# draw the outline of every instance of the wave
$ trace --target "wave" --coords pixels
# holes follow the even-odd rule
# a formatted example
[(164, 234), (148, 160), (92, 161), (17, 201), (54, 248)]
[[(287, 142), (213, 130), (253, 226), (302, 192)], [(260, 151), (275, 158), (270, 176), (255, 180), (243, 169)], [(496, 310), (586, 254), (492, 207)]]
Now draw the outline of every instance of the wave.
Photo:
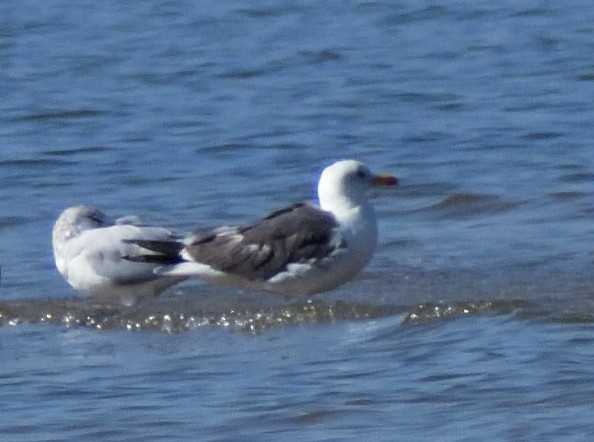
[(428, 302), (412, 306), (390, 305), (379, 305), (342, 301), (303, 300), (262, 306), (242, 303), (230, 304), (226, 302), (205, 305), (199, 300), (179, 300), (157, 301), (133, 307), (126, 307), (115, 304), (99, 303), (82, 299), (33, 299), (18, 301), (5, 301), (0, 303), (0, 326), (15, 326), (25, 324), (46, 324), (71, 328), (78, 327), (102, 330), (156, 331), (171, 333), (179, 333), (203, 328), (222, 327), (244, 332), (257, 333), (276, 327), (312, 324), (328, 324), (347, 321), (367, 321), (391, 317), (396, 317), (402, 326), (413, 326), (482, 315), (509, 315), (517, 318), (547, 322), (594, 323), (594, 312), (581, 309), (558, 308), (541, 303), (519, 299), (440, 302)]
[(423, 210), (437, 211), (447, 218), (463, 218), (483, 214), (493, 214), (505, 212), (515, 209), (519, 203), (511, 201), (505, 200), (497, 196), (485, 194), (467, 193), (462, 192), (449, 195), (443, 199), (438, 203)]

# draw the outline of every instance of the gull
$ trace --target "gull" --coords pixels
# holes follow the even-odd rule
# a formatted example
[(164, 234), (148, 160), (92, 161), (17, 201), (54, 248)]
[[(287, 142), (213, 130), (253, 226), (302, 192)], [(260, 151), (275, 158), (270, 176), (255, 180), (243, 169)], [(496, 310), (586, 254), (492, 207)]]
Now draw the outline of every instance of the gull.
[(59, 272), (74, 289), (88, 296), (119, 301), (126, 305), (131, 305), (140, 299), (157, 296), (166, 289), (184, 278), (179, 276), (158, 275), (154, 271), (157, 265), (149, 263), (132, 262), (122, 258), (127, 255), (140, 252), (140, 247), (122, 240), (126, 239), (166, 241), (175, 239), (172, 232), (165, 228), (138, 226), (138, 218), (131, 216), (121, 218), (113, 222), (101, 211), (82, 205), (66, 208), (56, 220), (52, 233), (52, 245), (55, 264)]
[(311, 295), (330, 290), (352, 279), (370, 260), (377, 245), (377, 224), (374, 210), (366, 195), (372, 187), (397, 185), (398, 180), (395, 176), (372, 173), (366, 165), (356, 160), (343, 160), (330, 165), (322, 171), (318, 185), (319, 207), (303, 203), (298, 203), (276, 211), (253, 223), (237, 227), (223, 227), (198, 231), (182, 240), (160, 240), (129, 238), (125, 242), (139, 246), (147, 250), (143, 254), (125, 256), (130, 261), (159, 265), (155, 270), (156, 275), (176, 277), (194, 277), (215, 284), (234, 286), (244, 290), (284, 295)]

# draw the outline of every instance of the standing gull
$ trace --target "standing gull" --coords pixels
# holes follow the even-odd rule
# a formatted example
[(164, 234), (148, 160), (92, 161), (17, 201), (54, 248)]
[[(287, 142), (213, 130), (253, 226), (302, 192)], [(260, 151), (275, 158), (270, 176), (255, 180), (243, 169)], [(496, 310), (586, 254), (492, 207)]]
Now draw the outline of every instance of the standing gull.
[(185, 278), (178, 276), (157, 275), (154, 271), (157, 264), (134, 262), (123, 259), (124, 256), (141, 252), (141, 248), (128, 242), (122, 242), (123, 239), (168, 241), (175, 239), (169, 230), (162, 228), (138, 226), (134, 224), (136, 217), (127, 217), (111, 222), (102, 212), (81, 205), (65, 209), (58, 218), (52, 231), (52, 242), (54, 258), (57, 269), (72, 287), (88, 295), (100, 298), (120, 300), (124, 304), (130, 305), (140, 298), (156, 296), (172, 285)]
[(378, 186), (389, 186), (397, 184), (397, 179), (391, 175), (373, 174), (365, 164), (354, 160), (343, 160), (335, 163), (323, 170), (318, 185), (319, 208), (301, 203), (276, 211), (252, 224), (238, 227), (225, 227), (197, 232), (183, 240), (149, 240), (130, 238), (127, 242), (146, 248), (145, 254), (126, 256), (128, 260), (145, 263), (162, 264), (155, 270), (158, 275), (196, 277), (213, 283), (231, 285), (244, 289), (286, 295), (309, 295), (330, 290), (353, 278), (371, 259), (377, 244), (377, 224), (374, 210), (367, 197), (367, 189)]

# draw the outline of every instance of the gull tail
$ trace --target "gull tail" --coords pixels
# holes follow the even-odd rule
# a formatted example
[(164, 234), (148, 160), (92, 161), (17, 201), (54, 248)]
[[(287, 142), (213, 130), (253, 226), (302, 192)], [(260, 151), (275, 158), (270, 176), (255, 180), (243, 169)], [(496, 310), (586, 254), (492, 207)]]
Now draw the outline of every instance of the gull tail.
[[(184, 261), (180, 255), (180, 254), (184, 247), (183, 243), (175, 241), (152, 240), (134, 239), (127, 239), (122, 242), (136, 245), (143, 249), (137, 255), (126, 255), (122, 257), (128, 261), (137, 262), (150, 263), (166, 265), (178, 264)], [(143, 253), (145, 251), (148, 253)]]

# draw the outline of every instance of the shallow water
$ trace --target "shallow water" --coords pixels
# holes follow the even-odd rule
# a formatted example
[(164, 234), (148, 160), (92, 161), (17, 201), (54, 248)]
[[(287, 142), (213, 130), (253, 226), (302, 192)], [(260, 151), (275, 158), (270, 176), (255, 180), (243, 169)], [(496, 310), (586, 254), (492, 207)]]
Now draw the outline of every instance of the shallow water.
[[(0, 4), (0, 248), (2, 268), (0, 291), (0, 433), (8, 440), (362, 440), (589, 440), (594, 433), (593, 250), (594, 223), (593, 84), (594, 7), (585, 1), (567, 5), (532, 2), (464, 3), (433, 2), (270, 2), (253, 6), (237, 2), (148, 1), (134, 5), (99, 2), (8, 2)], [(188, 231), (200, 226), (240, 223), (295, 201), (312, 200), (318, 173), (329, 161), (352, 156), (400, 177), (400, 187), (374, 196), (380, 219), (380, 246), (371, 264), (355, 280), (332, 292), (304, 300), (242, 293), (195, 282), (182, 283), (155, 301), (128, 308), (78, 298), (54, 269), (49, 235), (56, 216), (67, 206), (82, 203), (99, 207), (113, 217), (136, 213), (147, 223)]]

